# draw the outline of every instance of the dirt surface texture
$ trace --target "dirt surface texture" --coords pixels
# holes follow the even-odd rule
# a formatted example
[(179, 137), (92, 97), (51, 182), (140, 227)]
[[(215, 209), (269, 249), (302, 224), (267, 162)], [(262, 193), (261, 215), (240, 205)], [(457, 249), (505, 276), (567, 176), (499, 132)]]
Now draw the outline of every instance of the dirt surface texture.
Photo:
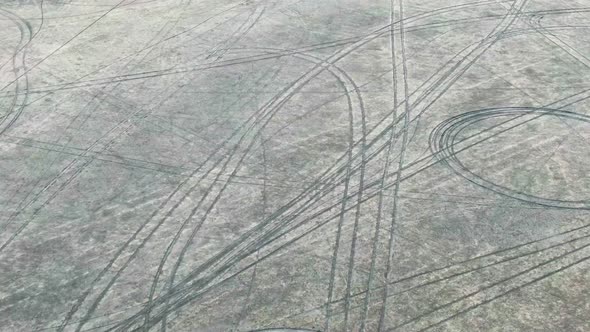
[(4, 0), (0, 2), (0, 331), (177, 331), (358, 332), (485, 331), (590, 331), (590, 0)]

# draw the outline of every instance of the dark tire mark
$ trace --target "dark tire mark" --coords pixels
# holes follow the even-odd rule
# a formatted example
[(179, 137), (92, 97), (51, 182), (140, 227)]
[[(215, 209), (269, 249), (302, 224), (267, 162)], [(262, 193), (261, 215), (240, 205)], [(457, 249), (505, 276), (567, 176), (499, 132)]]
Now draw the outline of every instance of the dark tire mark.
[(458, 115), (447, 120), (438, 125), (431, 134), (430, 143), (432, 151), (443, 164), (468, 181), (478, 186), (496, 193), (525, 202), (553, 208), (576, 209), (590, 210), (590, 201), (582, 200), (578, 201), (543, 198), (493, 183), (481, 177), (470, 170), (460, 161), (454, 148), (455, 142), (464, 129), (486, 119), (507, 117), (512, 119), (532, 115), (531, 121), (542, 116), (550, 116), (590, 123), (590, 117), (586, 115), (557, 109), (543, 108), (512, 107), (508, 108), (487, 109), (468, 112)]

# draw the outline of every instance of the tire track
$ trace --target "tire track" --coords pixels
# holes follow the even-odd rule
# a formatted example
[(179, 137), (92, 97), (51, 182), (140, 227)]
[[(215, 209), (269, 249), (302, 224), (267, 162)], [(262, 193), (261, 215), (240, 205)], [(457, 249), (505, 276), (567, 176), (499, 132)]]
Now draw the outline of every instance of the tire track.
[[(396, 181), (393, 191), (391, 218), (388, 246), (388, 252), (385, 275), (386, 285), (384, 292), (382, 307), (379, 316), (378, 331), (382, 330), (386, 307), (387, 289), (387, 281), (391, 272), (391, 259), (393, 252), (394, 233), (397, 221), (397, 211), (399, 191), (402, 172), (405, 160), (405, 154), (408, 142), (408, 135), (411, 109), (408, 105), (410, 104), (409, 99), (408, 77), (407, 62), (405, 51), (405, 34), (403, 24), (404, 11), (403, 8), (403, 0), (399, 0), (400, 30), (400, 43), (402, 63), (402, 71), (404, 98), (404, 107), (405, 105), (402, 145), (400, 149), (400, 154), (396, 177)], [(370, 295), (370, 290), (365, 298), (364, 307), (364, 314), (360, 331), (364, 331), (364, 325), (368, 311)], [(374, 272), (374, 259), (367, 289), (371, 290), (372, 282), (371, 282)], [(378, 243), (378, 230), (376, 230), (375, 243)], [(381, 196), (383, 191), (383, 186), (385, 179), (383, 179), (381, 185)]]
[[(10, 60), (0, 66), (0, 70), (8, 63), (12, 63), (15, 79), (19, 76), (19, 71), (27, 72), (26, 59), (26, 51), (36, 34), (32, 30), (30, 23), (19, 16), (7, 10), (0, 8), (0, 14), (12, 21), (19, 30), (20, 34), (20, 39)], [(15, 122), (19, 117), (24, 109), (29, 97), (29, 80), (28, 75), (22, 75), (25, 77), (20, 77), (15, 81), (14, 94), (10, 105), (5, 113), (0, 119), (0, 135), (4, 134)], [(24, 85), (20, 86), (22, 81), (24, 81)], [(21, 89), (25, 92), (20, 93)]]
[(126, 0), (122, 0), (107, 11), (83, 29), (77, 33), (60, 46), (30, 67), (21, 74), (17, 76), (14, 80), (3, 86), (0, 91), (4, 91), (8, 87), (13, 84), (15, 84), (18, 80), (26, 75), (32, 70), (62, 49), (97, 23), (113, 11), (122, 5)]
[[(40, 182), (41, 177), (37, 182), (33, 188), (19, 205), (19, 209), (10, 216), (5, 227), (13, 223), (16, 218), (26, 212), (25, 210), (31, 206), (30, 216), (16, 230), (0, 247), (0, 252), (7, 248), (33, 220), (44, 207), (54, 199), (80, 175), (92, 161), (93, 159), (82, 160), (79, 158), (74, 158), (55, 176), (37, 192), (29, 202), (24, 203), (32, 193), (34, 189)], [(116, 141), (120, 136), (128, 132), (133, 126), (130, 120), (138, 117), (146, 111), (142, 108), (138, 108), (126, 119), (120, 121), (113, 127), (87, 147), (80, 155), (85, 156), (92, 150), (98, 147), (98, 152), (103, 152), (109, 149)], [(45, 192), (48, 192), (48, 197), (36, 207), (34, 206)], [(81, 112), (77, 114), (64, 131), (67, 131), (81, 115)], [(97, 92), (84, 108), (88, 108), (95, 99), (100, 99)], [(98, 102), (94, 109), (95, 111), (106, 97), (104, 95), (102, 99)], [(55, 191), (49, 193), (49, 190), (53, 187), (57, 187)], [(161, 96), (157, 95), (153, 97), (152, 101)], [(67, 173), (69, 176), (62, 180)], [(85, 122), (88, 118), (88, 116), (82, 121)], [(163, 99), (160, 104), (167, 100)], [(152, 112), (155, 106), (148, 113)], [(172, 94), (167, 97), (172, 97)]]
[(449, 167), (453, 172), (479, 187), (489, 190), (501, 195), (525, 202), (553, 208), (578, 209), (586, 210), (590, 208), (590, 202), (583, 200), (572, 201), (574, 200), (550, 199), (528, 194), (493, 183), (480, 177), (470, 170), (457, 158), (453, 142), (462, 132), (466, 128), (486, 119), (508, 117), (513, 120), (522, 118), (525, 124), (543, 116), (550, 116), (575, 120), (590, 123), (590, 117), (582, 114), (550, 108), (534, 108), (512, 107), (510, 108), (488, 109), (469, 112), (448, 119), (435, 128), (430, 137), (431, 149), (445, 166)]
[[(349, 45), (360, 41), (376, 34), (376, 38), (388, 35), (390, 28), (389, 24), (370, 33), (354, 37), (287, 50), (286, 53), (277, 55), (259, 55), (222, 61), (212, 64), (203, 64), (195, 66), (179, 68), (176, 66), (168, 69), (125, 74), (112, 77), (94, 79), (79, 83), (85, 83), (94, 82), (99, 85), (104, 84), (103, 81), (116, 83), (134, 80), (159, 77), (165, 75), (172, 75), (194, 71), (224, 67), (265, 60), (280, 57), (290, 56), (297, 53), (305, 53), (310, 51)], [(457, 5), (449, 6), (410, 16), (406, 20), (408, 24), (412, 22), (460, 9), (488, 5), (497, 4), (499, 1), (487, 0)], [(56, 90), (47, 90), (45, 91), (31, 91), (36, 93)], [(512, 2), (512, 0), (508, 0), (503, 2)], [(411, 32), (411, 26), (407, 29)], [(394, 24), (399, 24), (399, 22), (394, 22)], [(166, 39), (171, 39), (175, 35)], [(149, 45), (147, 48), (153, 47)]]
[[(253, 289), (257, 274), (257, 265), (254, 265), (251, 278), (249, 282), (246, 297), (243, 305), (238, 315), (238, 317), (234, 325), (233, 331), (237, 331), (242, 321), (244, 320), (248, 313), (247, 311), (250, 306), (250, 302)], [(264, 219), (267, 213), (268, 205), (268, 201), (267, 184), (264, 180), (262, 191), (262, 215)], [(265, 139), (261, 136), (262, 159), (263, 171), (264, 178), (266, 179), (267, 175), (267, 163), (266, 150)], [(166, 319), (164, 318), (162, 322), (162, 326), (164, 326)], [(257, 259), (259, 256), (259, 251), (256, 254)]]
[[(440, 325), (452, 319), (522, 288), (547, 278), (553, 275), (590, 259), (590, 255), (581, 255), (585, 249), (590, 248), (590, 243), (578, 246), (571, 250), (562, 250), (563, 252), (529, 268), (496, 281), (442, 305), (437, 306), (428, 311), (402, 323), (388, 330), (389, 331), (395, 331), (402, 327), (406, 330), (411, 331), (424, 331)], [(441, 312), (444, 318), (436, 317), (435, 322), (423, 327), (419, 324), (429, 315)], [(516, 281), (516, 285), (510, 287), (506, 290), (504, 284), (510, 281)], [(474, 300), (476, 304), (464, 306), (462, 302), (473, 303)], [(570, 263), (565, 259), (573, 256), (574, 261)], [(543, 271), (540, 267), (548, 267), (548, 270)], [(531, 279), (525, 278), (532, 273)], [(490, 297), (487, 293), (488, 291), (492, 293)]]
[[(256, 124), (264, 120), (263, 127), (271, 120), (273, 115), (300, 89), (308, 82), (322, 72), (327, 67), (316, 65), (308, 74), (299, 79), (294, 83), (283, 90), (283, 92), (277, 95), (264, 106), (259, 113), (263, 113), (260, 119), (255, 119), (235, 146), (233, 150), (234, 152), (242, 143), (246, 134), (253, 129)], [(115, 276), (94, 302), (85, 316), (78, 328), (80, 329), (84, 322), (96, 308), (116, 279), (141, 248), (159, 227), (164, 220), (170, 217), (171, 213), (184, 201), (193, 189), (189, 189), (187, 193), (183, 195), (164, 217), (160, 223), (158, 223), (152, 231), (145, 235), (143, 239), (135, 242), (139, 242), (137, 248), (133, 249), (126, 262), (118, 265), (122, 265), (122, 268), (117, 272)], [(185, 219), (185, 225), (196, 212), (204, 200), (213, 189), (210, 187), (203, 195), (199, 205), (191, 211), (191, 217)], [(245, 152), (237, 163), (239, 166), (246, 156), (255, 141), (254, 137), (248, 145)], [(119, 257), (121, 257), (122, 251), (120, 250), (107, 266), (112, 266)], [(233, 155), (232, 151), (226, 160), (223, 167), (225, 170)], [(214, 200), (216, 203), (227, 184), (226, 184)], [(71, 312), (68, 317), (78, 310), (80, 303)], [(212, 169), (224, 160), (222, 158), (210, 169)], [(136, 239), (138, 233), (134, 233), (133, 240)], [(248, 124), (246, 121), (238, 130)], [(236, 167), (232, 173), (236, 173), (239, 167)], [(199, 179), (193, 188), (200, 183), (201, 179)], [(122, 248), (127, 248), (130, 241)], [(141, 231), (145, 229), (145, 225), (139, 230)], [(154, 218), (155, 214), (150, 217), (150, 220)], [(102, 273), (98, 276), (101, 278), (104, 273)], [(210, 209), (204, 213), (209, 214)], [(170, 197), (178, 192), (175, 191)], [(166, 202), (171, 201), (168, 198)], [(156, 212), (162, 208), (162, 205)]]
[[(130, 245), (134, 244), (138, 245), (134, 252), (129, 256), (121, 259), (129, 258), (127, 263), (122, 263), (122, 267), (113, 278), (112, 284), (127, 265), (135, 256), (140, 248), (145, 244), (146, 240), (137, 240), (143, 236), (149, 239), (161, 225), (181, 203), (179, 200), (178, 204), (173, 201), (173, 197), (180, 196), (186, 198), (190, 192), (198, 186), (200, 180), (206, 177), (212, 169), (207, 172), (203, 172), (202, 169), (217, 156), (218, 153), (224, 153), (225, 148), (238, 133), (240, 129), (246, 125), (245, 123), (218, 146), (214, 151), (199, 167), (195, 169), (173, 190), (153, 213), (148, 218), (136, 232), (123, 245), (101, 271), (93, 281), (88, 290), (79, 299), (66, 316), (64, 322), (64, 326), (68, 322), (79, 309), (97, 283), (98, 283), (121, 256)], [(150, 230), (146, 230), (150, 223), (167, 204), (173, 206), (169, 209), (170, 213), (164, 215), (159, 224), (154, 228)], [(79, 320), (80, 324), (84, 324), (87, 321), (88, 317)], [(202, 174), (195, 184), (189, 181), (195, 182), (195, 175)], [(222, 172), (216, 173), (221, 176)], [(113, 285), (109, 283), (108, 288)], [(255, 117), (251, 115), (250, 119)]]
[[(546, 251), (562, 246), (567, 246), (571, 243), (590, 237), (588, 233), (590, 225), (585, 224), (575, 228), (529, 241), (524, 243), (497, 250), (448, 264), (444, 266), (408, 275), (389, 282), (390, 285), (397, 285), (417, 281), (417, 286), (404, 287), (404, 289), (390, 295), (391, 296), (403, 294), (445, 281), (479, 271), (483, 269), (522, 259), (527, 259), (529, 256), (544, 253)], [(299, 315), (303, 315), (321, 309), (329, 303), (326, 303), (321, 306), (312, 308), (301, 312), (280, 318), (278, 322), (291, 319)], [(365, 295), (369, 289), (356, 293), (352, 296), (357, 297)], [(335, 304), (342, 303), (345, 298), (341, 298), (334, 301)], [(372, 290), (378, 290), (385, 287), (380, 285)], [(337, 314), (344, 314), (342, 310)]]
[[(193, 231), (191, 235), (182, 249), (179, 256), (170, 274), (171, 276), (166, 288), (172, 287), (176, 275), (184, 256), (188, 250), (189, 246), (193, 241), (198, 231), (217, 202), (226, 188), (228, 183), (226, 183), (215, 198), (214, 201), (207, 210), (197, 226)], [(359, 107), (363, 129), (365, 124), (364, 117), (364, 109), (358, 88), (352, 79), (344, 72), (337, 67), (331, 65), (327, 70), (340, 82), (345, 82), (351, 86), (343, 85), (342, 87), (348, 96), (348, 90), (353, 89), (358, 99)], [(150, 299), (148, 303), (152, 301), (159, 276), (163, 268), (167, 257), (166, 253), (156, 274), (154, 283), (150, 292)], [(243, 160), (248, 154), (252, 145), (249, 145), (235, 169), (231, 173), (230, 178), (236, 175)], [(209, 190), (203, 196), (189, 217), (184, 221), (186, 222), (193, 218), (194, 214), (200, 207)], [(323, 63), (317, 58), (309, 56), (305, 57), (301, 56), (300, 57), (317, 65)], [(265, 127), (270, 121), (274, 114), (271, 114), (267, 122), (255, 134), (255, 138), (251, 139), (253, 144), (256, 137)], [(168, 248), (172, 248), (176, 243), (176, 236)], [(181, 227), (177, 234), (179, 237), (185, 227)], [(149, 318), (146, 314), (146, 322), (149, 322)], [(276, 108), (275, 113), (281, 109)], [(353, 108), (348, 111), (353, 113)], [(265, 51), (270, 52), (266, 48)], [(334, 67), (334, 71), (331, 67)], [(224, 167), (228, 164), (226, 163)]]

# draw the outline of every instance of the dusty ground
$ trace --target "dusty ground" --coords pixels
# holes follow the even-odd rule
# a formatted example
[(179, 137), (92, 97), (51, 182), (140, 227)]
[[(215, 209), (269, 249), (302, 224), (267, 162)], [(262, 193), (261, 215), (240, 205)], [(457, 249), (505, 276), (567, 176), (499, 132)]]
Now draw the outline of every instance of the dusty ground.
[(583, 0), (391, 0), (3, 0), (0, 7), (0, 331), (247, 331), (268, 329), (346, 331), (590, 331), (590, 2)]

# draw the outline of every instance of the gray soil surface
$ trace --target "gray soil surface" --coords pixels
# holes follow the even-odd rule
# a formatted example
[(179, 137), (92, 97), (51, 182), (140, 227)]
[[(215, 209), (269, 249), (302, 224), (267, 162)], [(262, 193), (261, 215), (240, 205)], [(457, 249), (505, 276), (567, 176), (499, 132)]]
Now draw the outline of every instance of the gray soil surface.
[(55, 0), (1, 0), (0, 5), (0, 331), (590, 331), (590, 0)]

